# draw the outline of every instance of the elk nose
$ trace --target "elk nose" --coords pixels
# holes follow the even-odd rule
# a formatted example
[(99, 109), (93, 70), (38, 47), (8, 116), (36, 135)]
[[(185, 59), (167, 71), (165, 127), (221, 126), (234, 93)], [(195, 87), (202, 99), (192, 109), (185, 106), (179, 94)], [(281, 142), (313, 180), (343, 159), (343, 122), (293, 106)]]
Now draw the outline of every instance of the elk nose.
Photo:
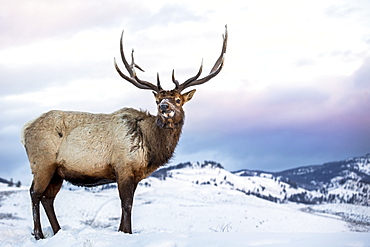
[(159, 108), (162, 112), (164, 112), (168, 110), (169, 106), (168, 104), (164, 103), (160, 105)]

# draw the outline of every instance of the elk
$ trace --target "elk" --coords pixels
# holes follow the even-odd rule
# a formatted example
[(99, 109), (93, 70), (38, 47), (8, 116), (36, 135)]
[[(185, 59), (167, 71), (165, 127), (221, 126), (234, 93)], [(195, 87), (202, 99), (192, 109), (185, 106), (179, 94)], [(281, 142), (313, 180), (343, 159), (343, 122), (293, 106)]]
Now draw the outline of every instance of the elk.
[(197, 74), (180, 84), (175, 78), (173, 69), (172, 74), (172, 80), (175, 85), (173, 90), (162, 90), (158, 74), (156, 85), (138, 78), (135, 68), (143, 71), (134, 61), (133, 49), (131, 54), (132, 62), (128, 64), (123, 49), (123, 31), (120, 40), (120, 52), (123, 63), (129, 75), (125, 75), (120, 69), (114, 58), (114, 65), (119, 75), (124, 79), (140, 89), (152, 90), (157, 104), (157, 115), (152, 115), (147, 112), (125, 107), (110, 114), (94, 114), (90, 113), (54, 110), (45, 113), (36, 119), (28, 123), (23, 127), (21, 140), (25, 148), (30, 163), (33, 179), (30, 189), (34, 227), (33, 235), (37, 239), (44, 238), (40, 221), (40, 201), (43, 206), (55, 235), (60, 228), (53, 206), (54, 200), (61, 187), (64, 180), (78, 186), (94, 186), (116, 182), (121, 203), (121, 219), (118, 231), (132, 234), (131, 215), (134, 193), (139, 182), (151, 174), (155, 170), (169, 161), (173, 154), (178, 142), (184, 122), (184, 114), (183, 105), (194, 97), (195, 89), (185, 93), (181, 93), (186, 88), (205, 83), (217, 75), (223, 67), (227, 44), (227, 25), (225, 31), (221, 53), (209, 74), (199, 79), (202, 72), (203, 61)]

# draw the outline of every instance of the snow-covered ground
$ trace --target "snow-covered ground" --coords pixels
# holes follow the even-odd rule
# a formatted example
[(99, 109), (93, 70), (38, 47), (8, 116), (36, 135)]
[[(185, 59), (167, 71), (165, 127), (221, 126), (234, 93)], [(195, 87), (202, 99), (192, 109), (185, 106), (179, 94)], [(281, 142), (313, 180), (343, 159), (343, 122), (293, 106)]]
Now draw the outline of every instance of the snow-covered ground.
[[(203, 179), (212, 172), (225, 172), (213, 169), (207, 172), (190, 170), (185, 170), (162, 181), (155, 178), (149, 178), (141, 182), (136, 193), (133, 211), (133, 235), (117, 232), (120, 218), (120, 203), (116, 188), (97, 192), (81, 190), (73, 191), (62, 189), (55, 201), (56, 211), (62, 230), (54, 236), (45, 215), (42, 215), (42, 224), (46, 239), (36, 241), (31, 235), (33, 226), (28, 188), (12, 189), (0, 186), (0, 246), (81, 246), (85, 247), (94, 246), (163, 246), (167, 247), (192, 246), (328, 246), (370, 246), (370, 232), (354, 232), (353, 230), (366, 231), (366, 227), (355, 228), (359, 221), (349, 220), (343, 216), (362, 217), (369, 219), (370, 215), (369, 207), (340, 204), (330, 204), (310, 206), (290, 203), (278, 204), (220, 186), (196, 184), (196, 180)], [(222, 178), (226, 175), (221, 173)]]

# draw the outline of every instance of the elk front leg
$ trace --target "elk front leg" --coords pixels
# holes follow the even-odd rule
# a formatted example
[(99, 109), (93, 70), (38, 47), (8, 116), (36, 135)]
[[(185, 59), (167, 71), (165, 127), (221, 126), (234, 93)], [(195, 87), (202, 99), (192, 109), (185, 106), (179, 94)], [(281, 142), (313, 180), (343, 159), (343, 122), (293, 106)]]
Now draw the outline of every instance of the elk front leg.
[(133, 201), (134, 193), (136, 189), (138, 183), (132, 178), (125, 178), (123, 179), (118, 181), (118, 186), (119, 194), (121, 201), (121, 206), (122, 210), (121, 221), (118, 231), (122, 231), (125, 233), (133, 234), (132, 233), (131, 218), (131, 214)]

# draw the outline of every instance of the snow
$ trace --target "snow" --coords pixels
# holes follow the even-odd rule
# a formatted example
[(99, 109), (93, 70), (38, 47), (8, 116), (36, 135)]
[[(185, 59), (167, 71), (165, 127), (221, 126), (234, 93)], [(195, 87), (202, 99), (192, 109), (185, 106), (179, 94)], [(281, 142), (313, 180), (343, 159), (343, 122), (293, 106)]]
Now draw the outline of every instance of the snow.
[(370, 173), (370, 167), (367, 159), (360, 159), (360, 160), (357, 164), (359, 168), (359, 172), (360, 171), (364, 173), (369, 175)]
[[(367, 246), (368, 237), (366, 235), (357, 233), (331, 234), (309, 233), (298, 233), (294, 234), (278, 233), (243, 234), (235, 233), (150, 233), (128, 235), (120, 233), (113, 233), (104, 229), (97, 231), (91, 228), (88, 228), (81, 231), (67, 230), (62, 230), (55, 236), (51, 238), (37, 241), (31, 240), (22, 245), (13, 245), (16, 246), (53, 246), (53, 247), (78, 246), (88, 247), (95, 246), (103, 247), (107, 246), (129, 246), (152, 247), (167, 247), (214, 246), (280, 246), (284, 247), (295, 246), (303, 247), (322, 246), (328, 247), (347, 246)], [(18, 237), (19, 234), (28, 234), (26, 232), (9, 231), (7, 238)], [(13, 246), (12, 243), (5, 241), (2, 246)]]
[(261, 174), (260, 176), (248, 177), (242, 177), (220, 168), (215, 168), (211, 166), (197, 169), (196, 166), (192, 166), (178, 170), (170, 171), (169, 173), (171, 177), (184, 181), (190, 181), (197, 184), (207, 184), (219, 186), (219, 187), (229, 189), (236, 189), (245, 192), (257, 193), (264, 196), (271, 196), (283, 200), (285, 196), (288, 196), (306, 191), (300, 188), (296, 189), (285, 183), (273, 178), (272, 174)]
[[(290, 203), (280, 204), (261, 199), (238, 191), (223, 183), (225, 176), (233, 183), (243, 183), (246, 188), (262, 181), (252, 181), (245, 177), (239, 180), (223, 169), (202, 168), (197, 169), (187, 168), (180, 170), (172, 170), (172, 176), (163, 181), (156, 178), (148, 178), (141, 182), (136, 192), (133, 210), (133, 235), (117, 232), (120, 218), (120, 203), (116, 188), (98, 192), (81, 189), (74, 191), (62, 189), (55, 200), (55, 209), (62, 228), (55, 236), (42, 209), (42, 226), (46, 239), (36, 241), (31, 234), (33, 226), (28, 188), (9, 188), (4, 186), (0, 187), (0, 247), (23, 246), (80, 246), (84, 247), (101, 246), (138, 246), (143, 247), (162, 246), (166, 247), (199, 246), (325, 246), (370, 246), (370, 234), (366, 232), (354, 232), (352, 221), (344, 221), (342, 215), (370, 217), (369, 207), (338, 204), (329, 204), (309, 206)], [(273, 191), (274, 180), (267, 178), (257, 178), (266, 180), (266, 191)], [(211, 181), (218, 185), (200, 185), (199, 181)]]

